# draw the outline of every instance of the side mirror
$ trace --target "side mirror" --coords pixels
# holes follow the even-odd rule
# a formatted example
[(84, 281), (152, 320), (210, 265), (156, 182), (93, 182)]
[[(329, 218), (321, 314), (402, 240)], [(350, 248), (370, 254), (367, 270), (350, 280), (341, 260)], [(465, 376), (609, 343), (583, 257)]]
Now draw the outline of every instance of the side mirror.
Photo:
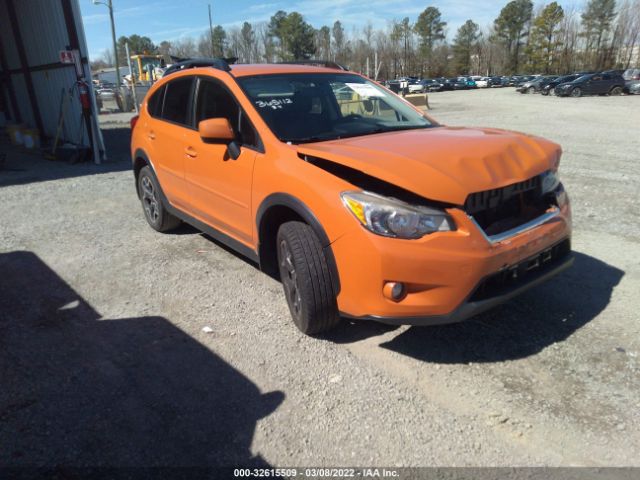
[(199, 122), (198, 127), (199, 134), (204, 141), (224, 143), (229, 143), (235, 139), (235, 135), (227, 118), (211, 118)]

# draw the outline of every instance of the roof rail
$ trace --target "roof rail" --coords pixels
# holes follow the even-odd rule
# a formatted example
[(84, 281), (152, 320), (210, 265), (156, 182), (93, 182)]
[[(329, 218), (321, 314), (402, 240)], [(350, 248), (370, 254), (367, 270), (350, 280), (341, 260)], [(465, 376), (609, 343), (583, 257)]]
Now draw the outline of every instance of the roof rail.
[(332, 61), (322, 60), (306, 59), (304, 60), (286, 61), (278, 62), (276, 63), (281, 64), (306, 65), (319, 66), (346, 71), (349, 70), (348, 68), (335, 62)]
[(230, 65), (236, 62), (237, 58), (201, 58), (179, 59), (175, 57), (171, 57), (176, 59), (178, 61), (166, 69), (163, 76), (166, 76), (176, 72), (191, 68), (206, 67), (210, 67), (229, 72), (231, 69)]

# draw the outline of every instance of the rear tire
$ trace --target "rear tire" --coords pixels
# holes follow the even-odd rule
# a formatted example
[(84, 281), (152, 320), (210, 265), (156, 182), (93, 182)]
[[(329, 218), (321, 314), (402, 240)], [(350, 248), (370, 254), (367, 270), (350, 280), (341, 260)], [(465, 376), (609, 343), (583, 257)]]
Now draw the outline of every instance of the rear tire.
[(145, 166), (140, 171), (138, 178), (138, 190), (145, 218), (151, 227), (158, 232), (164, 232), (177, 228), (181, 223), (180, 219), (170, 214), (166, 209), (162, 201), (161, 190), (158, 182), (149, 166)]
[(549, 94), (549, 90), (545, 89), (541, 89), (541, 92), (540, 93), (544, 96), (548, 96)]
[(280, 276), (291, 315), (295, 324), (302, 333), (309, 335), (314, 335), (328, 330), (336, 326), (340, 319), (337, 307), (336, 297), (328, 264), (321, 244), (317, 236), (310, 226), (301, 222), (293, 221), (284, 223), (280, 226), (277, 236), (278, 261)]

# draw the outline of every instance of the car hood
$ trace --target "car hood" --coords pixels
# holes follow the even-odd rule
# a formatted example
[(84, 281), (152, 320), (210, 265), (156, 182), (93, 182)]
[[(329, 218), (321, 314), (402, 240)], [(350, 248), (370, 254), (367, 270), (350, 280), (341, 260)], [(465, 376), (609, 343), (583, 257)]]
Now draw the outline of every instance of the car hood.
[(470, 193), (499, 188), (528, 179), (556, 166), (559, 160), (561, 151), (559, 145), (543, 139), (505, 130), (479, 128), (439, 127), (383, 133), (309, 144), (297, 145), (299, 154), (322, 158), (363, 172), (429, 199), (462, 206)]

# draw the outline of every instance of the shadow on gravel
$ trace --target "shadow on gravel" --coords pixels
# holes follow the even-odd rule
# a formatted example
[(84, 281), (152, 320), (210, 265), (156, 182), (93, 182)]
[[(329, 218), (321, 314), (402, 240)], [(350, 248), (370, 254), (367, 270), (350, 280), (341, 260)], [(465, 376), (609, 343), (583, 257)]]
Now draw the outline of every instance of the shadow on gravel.
[(342, 318), (337, 327), (325, 333), (318, 336), (317, 338), (339, 344), (346, 344), (359, 341), (376, 336), (379, 336), (399, 328), (399, 326), (384, 324), (372, 321), (352, 319), (348, 318)]
[(100, 165), (96, 165), (90, 161), (73, 164), (69, 163), (63, 159), (57, 160), (46, 160), (42, 154), (35, 152), (31, 153), (7, 143), (0, 144), (0, 155), (4, 155), (5, 162), (0, 170), (0, 187), (14, 185), (18, 185), (53, 180), (106, 173), (125, 171), (131, 169), (130, 152), (129, 154), (131, 131), (128, 127), (102, 129), (103, 136), (109, 160)]
[(575, 262), (572, 268), (546, 283), (527, 292), (520, 297), (500, 307), (462, 323), (436, 327), (412, 327), (381, 347), (427, 362), (452, 364), (474, 362), (498, 362), (528, 357), (555, 343), (563, 341), (598, 315), (609, 303), (613, 289), (620, 282), (624, 272), (588, 255), (575, 252)]
[[(257, 421), (275, 411), (284, 399), (283, 393), (278, 391), (262, 394), (253, 383), (220, 358), (164, 318), (150, 317), (105, 320), (68, 285), (31, 252), (0, 253), (0, 379), (0, 472), (9, 467), (43, 467), (49, 469), (87, 467), (157, 467), (268, 466), (262, 458), (252, 456), (250, 446)], [(152, 478), (176, 477), (175, 472), (156, 471)], [(132, 475), (139, 478), (141, 471), (134, 471)], [(58, 478), (82, 478), (64, 475)]]

